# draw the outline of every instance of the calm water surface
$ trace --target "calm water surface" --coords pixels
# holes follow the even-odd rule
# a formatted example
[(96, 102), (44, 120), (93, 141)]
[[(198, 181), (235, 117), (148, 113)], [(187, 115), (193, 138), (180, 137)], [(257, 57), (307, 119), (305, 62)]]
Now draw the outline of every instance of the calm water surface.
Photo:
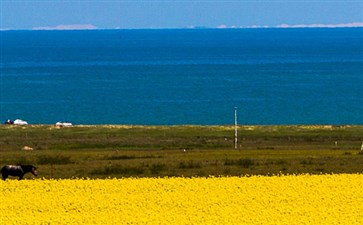
[(234, 124), (234, 107), (238, 107), (238, 123), (243, 124), (363, 124), (363, 28), (358, 28), (335, 29), (265, 29), (137, 30), (57, 31), (1, 31), (0, 98), (0, 120), (21, 118), (32, 124), (52, 124), (58, 121), (69, 121), (75, 124), (131, 124), (154, 125), (193, 124), (209, 125)]

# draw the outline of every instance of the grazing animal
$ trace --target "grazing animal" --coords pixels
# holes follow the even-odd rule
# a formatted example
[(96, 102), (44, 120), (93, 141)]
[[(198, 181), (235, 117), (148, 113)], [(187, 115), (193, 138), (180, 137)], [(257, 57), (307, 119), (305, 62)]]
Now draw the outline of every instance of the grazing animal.
[(2, 166), (1, 173), (4, 181), (5, 180), (9, 177), (7, 176), (15, 176), (19, 177), (19, 180), (23, 179), (23, 177), (26, 173), (30, 172), (35, 176), (37, 176), (37, 172), (36, 167), (35, 167), (31, 165), (5, 165), (3, 168)]

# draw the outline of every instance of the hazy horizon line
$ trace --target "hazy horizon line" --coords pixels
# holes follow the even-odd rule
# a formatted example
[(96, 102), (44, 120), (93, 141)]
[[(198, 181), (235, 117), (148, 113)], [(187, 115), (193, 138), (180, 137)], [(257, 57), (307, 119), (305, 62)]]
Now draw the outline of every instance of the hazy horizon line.
[(215, 27), (203, 26), (196, 26), (192, 25), (178, 28), (179, 27), (153, 28), (155, 27), (135, 28), (124, 28), (120, 27), (108, 28), (104, 28), (98, 27), (92, 24), (76, 24), (62, 25), (64, 24), (53, 26), (47, 26), (35, 27), (27, 29), (0, 28), (0, 31), (18, 31), (22, 30), (27, 31), (45, 31), (78, 30), (139, 30), (152, 29), (156, 30), (161, 29), (159, 30), (166, 29), (261, 29), (272, 28), (276, 29), (309, 28), (356, 28), (363, 27), (363, 22), (353, 22), (351, 23), (327, 24), (322, 24), (318, 23), (312, 24), (292, 24), (294, 25), (286, 24), (281, 24), (274, 26), (261, 25), (241, 26), (228, 26), (224, 24), (219, 25)]

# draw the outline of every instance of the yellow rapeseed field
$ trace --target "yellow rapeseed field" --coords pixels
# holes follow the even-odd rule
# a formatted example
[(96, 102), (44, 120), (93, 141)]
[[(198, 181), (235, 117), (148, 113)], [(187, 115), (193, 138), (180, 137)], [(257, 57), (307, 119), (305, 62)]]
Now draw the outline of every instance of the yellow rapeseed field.
[(342, 174), (340, 175), (304, 175), (233, 177), (187, 178), (138, 178), (116, 179), (76, 179), (50, 180), (40, 179), (19, 181), (15, 180), (0, 181), (0, 224), (12, 225), (33, 224), (209, 224), (284, 224), (288, 225), (319, 224), (333, 225), (338, 224), (363, 224), (363, 174)]

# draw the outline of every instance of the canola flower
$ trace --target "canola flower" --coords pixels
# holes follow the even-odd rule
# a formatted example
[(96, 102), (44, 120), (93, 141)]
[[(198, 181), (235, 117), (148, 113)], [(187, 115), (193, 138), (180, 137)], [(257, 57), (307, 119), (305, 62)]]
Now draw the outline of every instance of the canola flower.
[(233, 177), (187, 178), (136, 178), (114, 179), (74, 179), (52, 180), (39, 179), (18, 181), (14, 180), (0, 181), (0, 224), (111, 224), (210, 224), (296, 224), (300, 225), (307, 224), (363, 224), (363, 174), (341, 174), (339, 175), (304, 175)]

